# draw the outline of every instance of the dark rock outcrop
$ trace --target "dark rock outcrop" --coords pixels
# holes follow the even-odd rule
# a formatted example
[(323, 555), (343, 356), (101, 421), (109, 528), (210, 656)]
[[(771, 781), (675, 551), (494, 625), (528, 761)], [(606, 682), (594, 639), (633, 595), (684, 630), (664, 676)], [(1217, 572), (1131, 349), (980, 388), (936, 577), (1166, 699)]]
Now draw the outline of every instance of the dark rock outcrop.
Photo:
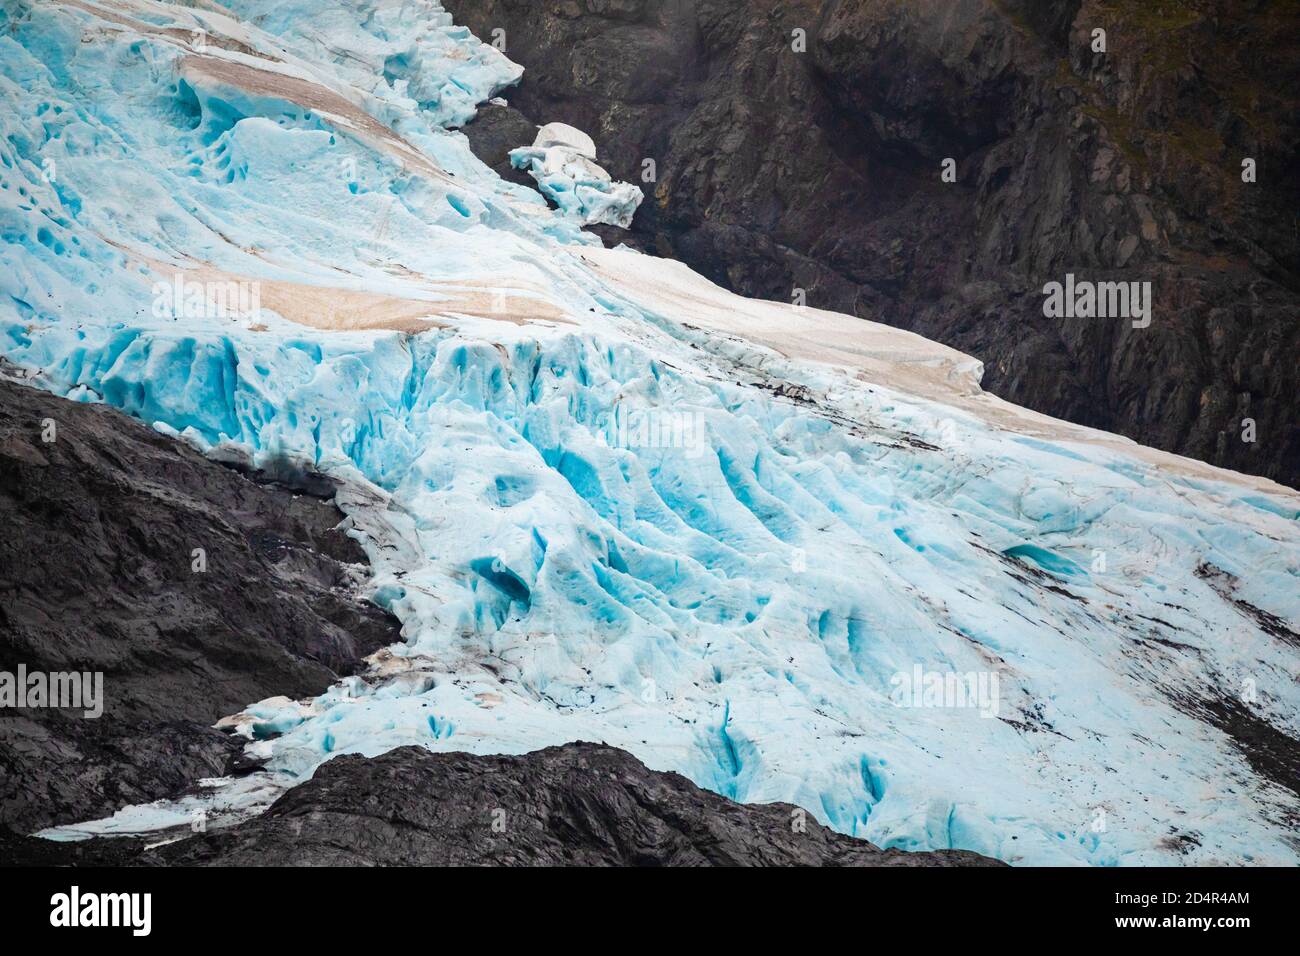
[[(107, 407), (78, 404), (0, 378), (0, 639), (0, 672), (103, 672), (103, 715), (89, 720), (78, 710), (0, 708), (0, 823), (21, 831), (105, 815), (122, 806), (177, 793), (201, 778), (226, 774), (245, 742), (212, 729), (213, 722), (267, 696), (313, 696), (359, 666), (362, 657), (399, 639), (397, 620), (352, 594), (364, 574), (362, 549), (338, 528), (343, 516), (329, 500), (335, 491), (327, 479), (283, 469), (277, 475), (246, 477)], [(196, 571), (194, 549), (203, 549), (206, 571)]]
[[(905, 327), (983, 359), (986, 388), (1016, 403), (1221, 465), (1300, 486), (1300, 394), (1293, 362), (1300, 351), (1300, 179), (1293, 171), (1300, 135), (1300, 7), (1286, 0), (852, 0), (447, 0), (445, 7), (482, 37), (504, 27), (510, 56), (528, 70), (510, 105), (537, 122), (564, 121), (589, 131), (614, 177), (640, 183), (643, 159), (655, 159), (657, 175), (632, 227), (631, 244), (679, 259), (739, 293), (787, 301), (801, 287), (809, 303)], [(1147, 329), (1118, 318), (1045, 319), (1042, 286), (1069, 273), (1090, 281), (1152, 282), (1155, 313)], [(1106, 53), (1093, 53), (1093, 30), (1106, 30)], [(956, 183), (941, 181), (942, 163), (956, 160)], [(1255, 160), (1258, 182), (1242, 182), (1245, 159)], [(796, 29), (806, 31), (806, 53), (793, 50)], [(1242, 440), (1247, 418), (1253, 420), (1256, 441)]]
[(489, 103), (481, 106), (475, 120), (465, 131), (470, 138), (473, 152), (507, 181), (533, 187), (536, 183), (527, 173), (514, 167), (509, 158), (510, 151), (524, 145), (531, 145), (537, 132), (536, 125), (516, 109), (494, 103)]
[(400, 748), (373, 759), (345, 754), (324, 764), (309, 781), (286, 793), (264, 815), (227, 829), (194, 835), (148, 850), (138, 840), (95, 840), (77, 844), (55, 843), (0, 833), (0, 859), (15, 865), (507, 865), (654, 866), (677, 865), (955, 866), (999, 864), (969, 851), (906, 852), (890, 850), (828, 830), (788, 804), (742, 805), (698, 788), (677, 774), (652, 772), (626, 752), (602, 745), (576, 743), (519, 756), (474, 756), (462, 753), (434, 754), (417, 747)]

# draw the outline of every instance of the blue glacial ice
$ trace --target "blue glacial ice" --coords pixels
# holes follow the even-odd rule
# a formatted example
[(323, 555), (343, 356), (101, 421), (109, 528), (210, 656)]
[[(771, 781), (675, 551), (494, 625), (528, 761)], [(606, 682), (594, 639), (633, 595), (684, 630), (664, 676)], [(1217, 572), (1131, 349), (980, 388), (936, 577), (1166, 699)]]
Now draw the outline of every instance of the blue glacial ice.
[(607, 171), (596, 163), (596, 150), (593, 142), (586, 134), (564, 124), (552, 123), (541, 127), (533, 144), (515, 149), (509, 155), (514, 168), (527, 170), (537, 182), (539, 190), (565, 215), (576, 219), (584, 225), (605, 224), (628, 228), (643, 198), (641, 190), (633, 184), (614, 181)]
[[(369, 596), (401, 618), (404, 641), (314, 701), (259, 701), (229, 720), (270, 763), (264, 776), (216, 790), (222, 806), (299, 781), (336, 753), (376, 754), (398, 745), (509, 754), (573, 740), (603, 740), (739, 801), (791, 801), (835, 828), (892, 848), (969, 848), (1018, 863), (1297, 863), (1294, 794), (1271, 783), (1189, 701), (1232, 699), (1290, 735), (1300, 734), (1299, 647), (1285, 636), (1300, 623), (1300, 499), (1291, 491), (1028, 414), (979, 393), (975, 362), (913, 336), (843, 317), (729, 297), (677, 265), (600, 247), (572, 217), (478, 163), (457, 129), (521, 70), (458, 26), (431, 0), (239, 0), (193, 7), (150, 0), (52, 0), (0, 6), (0, 354), (54, 393), (118, 407), (219, 457), (304, 460), (345, 481), (340, 503), (374, 567)], [(257, 309), (198, 308), (162, 294), (176, 285), (254, 292)], [(78, 832), (117, 831), (184, 820), (185, 804), (132, 809)]]

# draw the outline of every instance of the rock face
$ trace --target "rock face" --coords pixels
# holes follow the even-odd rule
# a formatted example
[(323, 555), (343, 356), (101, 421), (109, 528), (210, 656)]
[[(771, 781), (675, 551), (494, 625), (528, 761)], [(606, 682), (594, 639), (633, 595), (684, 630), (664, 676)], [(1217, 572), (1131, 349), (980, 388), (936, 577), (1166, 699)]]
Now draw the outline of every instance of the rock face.
[[(1300, 239), (1295, 220), (1300, 181), (1293, 173), (1300, 121), (1300, 9), (1285, 0), (1200, 0), (1170, 4), (1117, 0), (446, 0), (445, 7), (482, 37), (504, 27), (510, 56), (528, 71), (510, 106), (538, 123), (562, 120), (594, 135), (601, 163), (617, 178), (640, 183), (644, 159), (654, 159), (657, 177), (628, 234), (611, 237), (685, 262), (736, 292), (786, 301), (803, 288), (808, 303), (902, 326), (977, 356), (986, 363), (985, 387), (1014, 402), (1228, 467), (1300, 486), (1300, 396), (1293, 364), (1300, 345)], [(1151, 282), (1155, 305), (1149, 328), (1122, 318), (1046, 318), (1043, 287), (1070, 274), (1089, 281)], [(1105, 30), (1106, 53), (1094, 52), (1095, 30)], [(1256, 182), (1243, 182), (1244, 161), (1253, 160)], [(954, 160), (955, 183), (941, 178), (947, 159)], [(796, 30), (804, 31), (807, 52), (795, 52)], [(489, 125), (525, 125), (519, 116)]]
[(323, 765), (311, 780), (286, 793), (264, 815), (231, 828), (194, 836), (147, 851), (139, 840), (97, 840), (79, 844), (60, 844), (0, 834), (0, 857), (14, 864), (253, 865), (544, 865), (627, 866), (704, 865), (933, 866), (1000, 865), (967, 850), (916, 853), (888, 850), (830, 831), (788, 805), (742, 805), (698, 788), (677, 774), (652, 772), (623, 750), (579, 742), (520, 756), (476, 756), (403, 747), (373, 759), (345, 754)]
[[(103, 715), (89, 720), (78, 710), (0, 708), (0, 823), (19, 831), (106, 815), (123, 805), (153, 800), (229, 770), (244, 742), (211, 729), (215, 721), (267, 696), (313, 696), (358, 667), (362, 657), (399, 639), (397, 620), (352, 594), (364, 574), (362, 549), (337, 527), (344, 517), (329, 501), (335, 490), (324, 478), (288, 473), (278, 476), (298, 491), (258, 474), (254, 481), (111, 409), (67, 401), (0, 378), (0, 636), (0, 671), (103, 672)], [(194, 549), (203, 548), (207, 571), (194, 571)]]

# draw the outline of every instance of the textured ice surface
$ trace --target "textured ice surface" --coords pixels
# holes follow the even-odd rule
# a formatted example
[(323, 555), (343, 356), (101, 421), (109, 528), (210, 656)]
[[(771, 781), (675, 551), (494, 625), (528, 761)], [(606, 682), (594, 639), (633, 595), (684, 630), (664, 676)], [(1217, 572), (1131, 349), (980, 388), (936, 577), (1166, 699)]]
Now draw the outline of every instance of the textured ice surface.
[[(427, 2), (248, 0), (188, 7), (137, 0), (0, 6), (0, 353), (60, 395), (112, 404), (218, 455), (299, 458), (347, 481), (339, 502), (374, 565), (374, 598), (402, 619), (404, 642), (313, 702), (263, 701), (231, 721), (269, 761), (267, 775), (220, 790), (211, 807), (247, 807), (340, 752), (378, 753), (404, 743), (481, 753), (519, 752), (576, 739), (603, 740), (741, 801), (791, 800), (839, 830), (903, 848), (961, 847), (1032, 863), (1295, 863), (1295, 795), (1258, 776), (1228, 738), (1189, 711), (1188, 700), (1235, 700), (1290, 735), (1298, 734), (1296, 621), (1300, 621), (1300, 499), (1285, 490), (1021, 411), (980, 393), (975, 361), (917, 337), (854, 319), (730, 297), (679, 265), (602, 248), (531, 190), (504, 183), (473, 157), (456, 127), (520, 73)], [(172, 826), (195, 808), (186, 803), (142, 807), (59, 835)], [(918, 670), (924, 675), (974, 675), (977, 702), (899, 692)], [(256, 309), (205, 308), (230, 282)]]
[(597, 164), (594, 144), (587, 134), (561, 123), (552, 123), (541, 127), (531, 147), (520, 147), (510, 153), (512, 165), (525, 170), (536, 180), (542, 193), (552, 200), (563, 214), (575, 218), (584, 225), (600, 223), (628, 228), (643, 198), (642, 190), (631, 184), (613, 181), (607, 171)]

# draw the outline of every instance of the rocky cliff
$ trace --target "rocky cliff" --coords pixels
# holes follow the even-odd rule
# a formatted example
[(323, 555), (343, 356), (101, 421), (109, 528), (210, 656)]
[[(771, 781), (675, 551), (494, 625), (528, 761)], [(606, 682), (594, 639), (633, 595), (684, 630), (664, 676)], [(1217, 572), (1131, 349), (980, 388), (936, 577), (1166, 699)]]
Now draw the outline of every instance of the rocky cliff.
[[(650, 158), (655, 176), (627, 241), (682, 261), (742, 294), (789, 301), (802, 288), (809, 303), (902, 326), (975, 355), (986, 363), (985, 386), (1013, 402), (1235, 469), (1300, 485), (1300, 396), (1293, 365), (1300, 343), (1300, 240), (1295, 217), (1300, 185), (1291, 168), (1297, 151), (1300, 8), (1283, 0), (1158, 2), (1132, 0), (447, 0), (446, 7), (481, 37), (503, 28), (508, 54), (527, 69), (507, 120), (491, 112), (466, 130), (483, 157), (499, 165), (501, 129), (529, 131), (528, 121), (565, 121), (592, 133), (614, 177), (639, 182)], [(1154, 303), (1149, 328), (1121, 318), (1045, 318), (1043, 286), (1071, 274), (1090, 281), (1151, 282)], [(1253, 160), (1255, 182), (1243, 182), (1245, 160)], [(943, 181), (948, 158), (956, 181)]]
[(245, 742), (211, 729), (216, 721), (270, 695), (312, 696), (361, 665), (360, 658), (399, 639), (397, 620), (354, 594), (365, 573), (363, 550), (338, 528), (344, 517), (331, 502), (334, 486), (318, 475), (240, 475), (112, 409), (72, 402), (0, 378), (0, 592), (0, 672), (103, 672), (102, 715), (88, 719), (83, 708), (0, 708), (0, 823), (22, 831), (106, 815), (126, 804), (154, 800), (233, 769)]

